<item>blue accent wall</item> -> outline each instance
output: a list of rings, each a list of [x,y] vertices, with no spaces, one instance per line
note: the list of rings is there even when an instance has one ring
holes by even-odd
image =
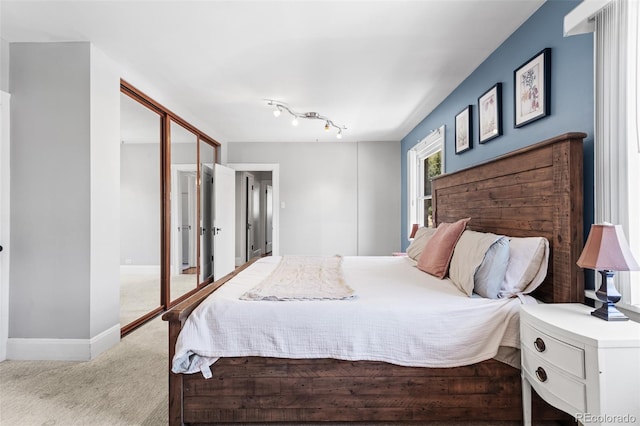
[[[583,132],[587,134],[584,145],[585,237],[593,219],[594,206],[593,195],[594,83],[593,62],[593,34],[563,37],[563,17],[581,2],[574,0],[548,0],[433,111],[401,141],[402,205],[402,225],[401,234],[403,251],[407,246],[407,151],[432,131],[444,124],[446,128],[445,143],[445,172],[453,172],[488,160],[512,151],[567,132]],[[519,128],[514,128],[513,71],[546,47],[551,48],[551,78],[550,115]],[[482,144],[478,142],[478,127],[477,98],[498,82],[502,82],[502,111],[503,135]],[[466,105],[473,105],[473,148],[456,156],[454,147],[454,118]]]

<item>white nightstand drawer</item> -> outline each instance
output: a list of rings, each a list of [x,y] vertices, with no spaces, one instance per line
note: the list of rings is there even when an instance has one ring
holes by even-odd
[[[560,341],[537,329],[528,324],[524,324],[521,329],[521,342],[524,350],[526,348],[532,352],[537,354],[542,359],[562,370],[566,371],[581,379],[585,379],[585,369],[584,350]]]
[[[536,351],[529,348],[525,347],[522,354],[523,369],[529,382],[539,395],[547,401],[569,413],[577,413],[586,412],[586,385],[579,381],[573,379],[565,373],[553,367],[553,365],[538,355]]]

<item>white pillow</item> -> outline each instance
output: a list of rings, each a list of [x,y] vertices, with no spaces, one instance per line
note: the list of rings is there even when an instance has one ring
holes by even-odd
[[[504,279],[509,255],[509,247],[507,238],[496,234],[465,230],[456,244],[450,266],[449,277],[454,284],[466,295],[471,296],[474,291],[484,297],[497,298],[499,290]]]
[[[512,297],[519,293],[529,293],[536,289],[544,280],[547,274],[549,253],[549,243],[547,239],[543,237],[511,237],[509,242],[510,252],[510,257],[505,276],[500,292],[499,297],[504,298]]]
[[[421,227],[417,231],[412,242],[410,244],[407,249],[407,255],[412,259],[417,261],[421,254],[427,242],[435,232],[437,228]]]

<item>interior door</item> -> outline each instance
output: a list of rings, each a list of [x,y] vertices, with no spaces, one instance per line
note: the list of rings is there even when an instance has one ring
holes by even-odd
[[[273,187],[267,184],[265,194],[266,194],[265,209],[265,254],[271,253],[273,248],[272,236],[273,226]]]
[[[235,170],[234,170],[216,163],[214,166],[214,279],[218,279],[231,272],[235,269]]]
[[[245,236],[246,246],[245,260],[248,261],[253,257],[254,245],[253,215],[253,203],[254,177],[250,174],[246,174],[245,181],[246,186],[245,189],[246,204],[245,202],[246,210],[245,215],[244,215],[246,223],[246,232]]]
[[[214,179],[211,165],[202,164],[201,169],[201,248],[201,282],[207,281],[213,274],[214,255],[213,248],[213,234],[214,230],[213,221],[213,183]]]

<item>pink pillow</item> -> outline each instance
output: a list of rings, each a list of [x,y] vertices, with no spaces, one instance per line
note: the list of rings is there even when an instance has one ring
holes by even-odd
[[[417,267],[421,270],[441,279],[447,275],[450,263],[456,243],[464,231],[470,218],[465,218],[452,223],[442,223],[437,227],[436,231],[426,244],[418,260]]]

